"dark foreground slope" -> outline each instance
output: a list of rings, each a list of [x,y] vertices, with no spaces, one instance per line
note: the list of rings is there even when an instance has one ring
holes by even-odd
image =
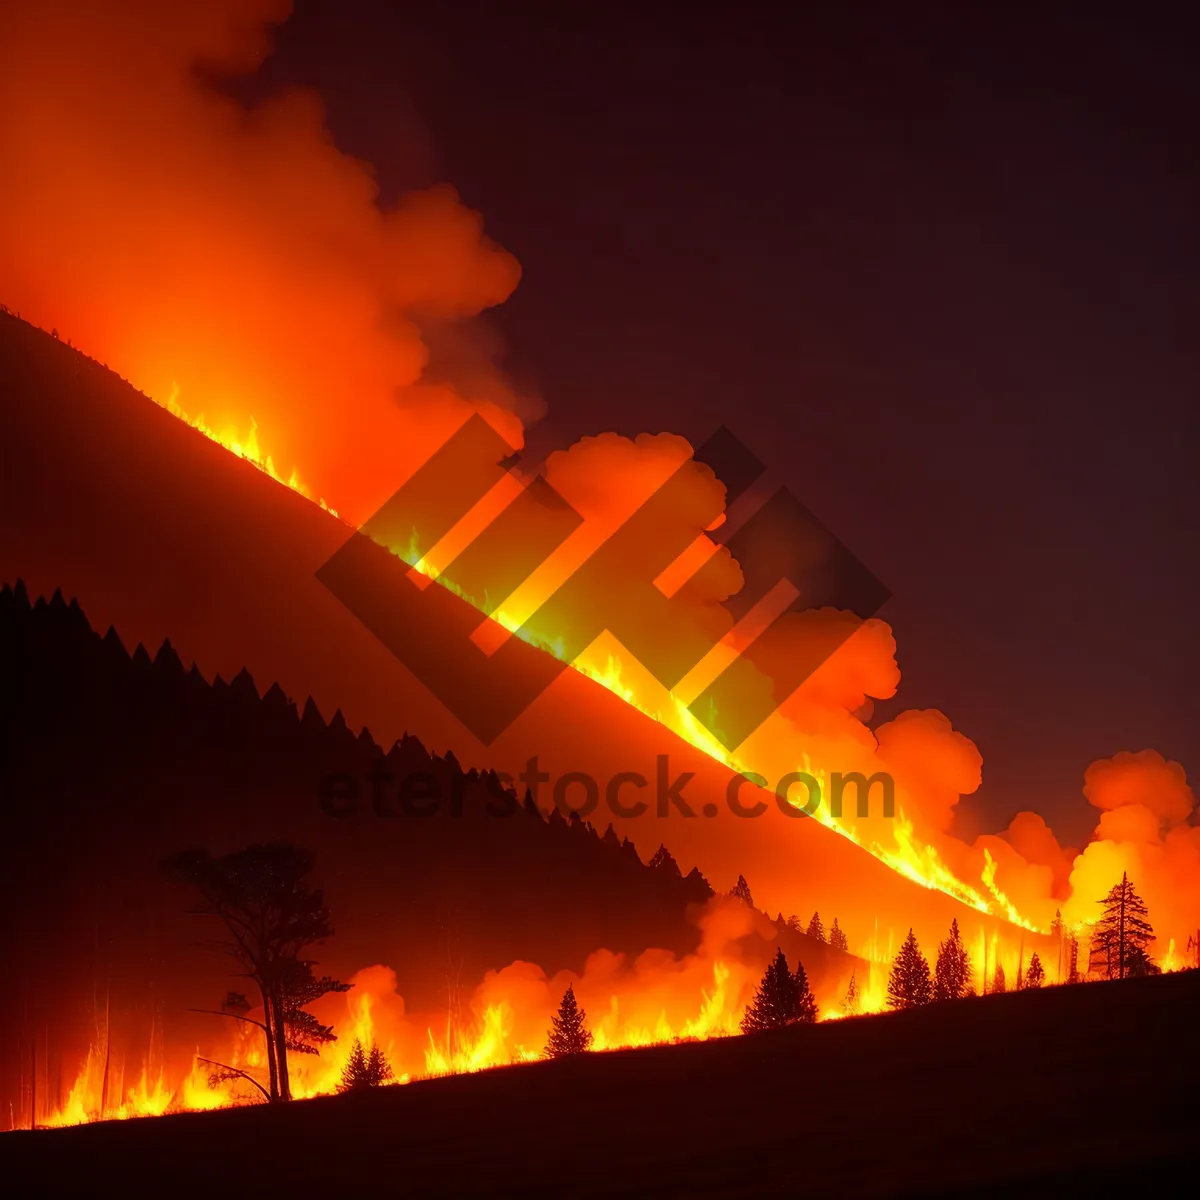
[[[891,1016],[846,1021],[715,1042],[589,1056],[289,1105],[0,1136],[0,1170],[7,1179],[22,1177],[41,1194],[172,1194],[180,1182],[225,1195],[330,1194],[368,1185],[417,1194],[696,1195],[790,1193],[893,1195],[985,1193],[1004,1194],[1148,1193],[1193,1173],[1198,1127],[1194,1101],[1200,1046],[1192,1031],[1200,990],[1200,972],[989,997]]]

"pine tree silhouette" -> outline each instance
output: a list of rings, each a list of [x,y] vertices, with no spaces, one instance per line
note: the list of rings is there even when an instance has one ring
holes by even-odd
[[[848,1016],[858,1015],[861,1011],[861,999],[855,975],[853,972],[846,994],[842,1002],[842,1012]]]
[[[793,983],[796,991],[797,1021],[804,1023],[815,1023],[817,1019],[817,1006],[815,997],[809,986],[806,973],[802,963],[798,959],[796,971],[793,976]]]
[[[1127,966],[1126,973],[1127,977],[1138,977],[1161,974],[1161,968],[1150,959],[1146,950],[1135,944],[1127,948],[1126,956]]]
[[[744,901],[749,907],[753,907],[753,900],[749,886],[743,875],[739,875],[737,882],[732,890],[731,895]]]
[[[675,859],[663,844],[659,848],[652,857],[647,865],[651,868],[660,868],[676,876],[681,876],[681,872]]]
[[[824,928],[818,912],[814,912],[806,931],[808,936],[823,942],[826,940]]]
[[[381,1086],[393,1080],[392,1068],[376,1045],[372,1045],[369,1053],[366,1052],[360,1040],[356,1039],[345,1067],[338,1088],[338,1092],[357,1091]]]
[[[952,922],[948,938],[940,946],[935,968],[934,995],[935,1000],[960,999],[966,994],[970,984],[970,966],[968,954],[962,940],[956,918]]]
[[[801,999],[798,977],[791,972],[782,949],[778,949],[775,959],[769,964],[754,997],[743,1016],[740,1028],[744,1034],[785,1026],[801,1019]],[[806,977],[803,984],[807,991]],[[803,967],[798,969],[802,977]],[[815,1020],[815,1000],[813,1010]]]
[[[992,990],[992,994],[1000,994],[1006,992],[1006,979],[1004,970],[1002,965],[997,965],[993,979]]]
[[[1024,979],[1024,989],[1036,989],[1043,986],[1045,979],[1045,970],[1036,951],[1032,955]]]
[[[829,932],[829,943],[832,948],[844,952],[848,952],[848,938],[839,926],[838,919],[835,917]]]
[[[921,1006],[933,1000],[933,986],[928,965],[920,951],[917,940],[911,928],[893,964],[888,986],[887,1004],[890,1008],[898,1010]]]
[[[304,960],[292,960],[281,964],[279,972],[279,985],[286,1038],[286,1048],[288,1052],[318,1055],[322,1046],[336,1040],[332,1025],[324,1024],[305,1008],[328,994],[350,991],[351,985],[325,976],[317,977],[312,969],[314,963]]]
[[[555,1058],[584,1053],[592,1047],[593,1035],[585,1025],[586,1012],[578,1006],[573,990],[573,986],[569,984],[560,1004],[558,1011],[552,1018],[552,1023],[545,1052],[546,1057]]]
[[[1103,910],[1092,931],[1088,972],[1103,972],[1107,978],[1125,978],[1132,974],[1146,974],[1149,961],[1146,951],[1155,934],[1148,920],[1147,908],[1124,872],[1121,882],[1115,885],[1101,903]]]
[[[179,852],[162,861],[166,875],[189,886],[199,895],[200,903],[193,911],[217,918],[231,935],[231,941],[213,943],[231,955],[258,986],[263,1001],[265,1045],[271,1100],[290,1100],[288,1050],[318,1054],[320,1045],[335,1039],[332,1030],[304,1011],[304,1006],[329,992],[346,991],[350,986],[328,978],[315,978],[309,962],[299,959],[299,952],[332,936],[331,918],[321,890],[313,887],[309,878],[316,864],[314,855],[285,841],[272,841],[217,857],[203,848]]]

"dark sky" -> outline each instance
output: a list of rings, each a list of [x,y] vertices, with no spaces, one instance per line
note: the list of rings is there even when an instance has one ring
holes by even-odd
[[[1196,129],[1200,93],[1188,36],[1137,5],[1123,20],[895,15],[743,4],[674,12],[650,7],[390,6],[375,0],[301,0],[261,81],[317,85],[341,147],[376,164],[385,195],[441,179],[453,183],[525,269],[517,295],[495,315],[513,377],[545,397],[549,416],[529,436],[534,456],[593,432],[679,431],[697,442],[723,422],[735,430],[887,585],[904,678],[898,698],[878,710],[939,706],[983,751],[984,789],[960,813],[961,833],[999,826],[1021,807],[1042,810],[1076,844],[1093,824],[1080,794],[1083,769],[1095,758],[1150,745],[1200,771],[1194,696],[1200,661],[1194,618],[1197,583],[1197,318],[1200,296]]]

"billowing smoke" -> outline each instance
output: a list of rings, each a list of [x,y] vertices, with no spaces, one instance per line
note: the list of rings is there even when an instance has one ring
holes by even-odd
[[[516,446],[538,405],[515,394],[495,367],[495,345],[473,334],[472,318],[510,296],[521,275],[516,260],[484,235],[481,219],[447,185],[409,194],[385,209],[371,168],[336,149],[316,94],[293,88],[248,107],[224,85],[251,74],[270,49],[270,29],[290,15],[288,0],[225,0],[159,5],[143,0],[46,0],[36,5],[5,4],[0,56],[0,301],[106,362],[152,396],[257,441],[284,478],[295,468],[308,489],[359,522],[472,410],[480,411]],[[1044,930],[1058,908],[1073,923],[1095,916],[1095,903],[1127,870],[1147,899],[1161,939],[1183,941],[1200,913],[1200,837],[1183,768],[1148,750],[1092,764],[1084,794],[1100,812],[1096,834],[1082,852],[1063,846],[1037,814],[1019,812],[1005,832],[964,842],[953,832],[957,802],[980,786],[983,761],[976,746],[939,711],[910,711],[872,729],[872,703],[895,695],[900,676],[891,628],[823,610],[784,617],[768,656],[746,652],[757,673],[747,684],[780,706],[738,751],[747,767],[775,780],[807,763],[820,772],[886,773],[894,779],[897,819],[885,818],[878,802],[860,819],[851,800],[843,824],[865,845],[898,857],[917,878],[939,880],[944,871]],[[524,599],[526,612],[563,575],[689,457],[690,446],[670,433],[628,440],[604,433],[549,458],[546,474],[586,521]],[[722,520],[723,484],[698,465],[664,519],[664,534],[691,546],[662,590],[678,598],[679,628],[694,624],[698,640],[730,633],[731,620],[719,604],[743,583],[739,565],[708,536]],[[792,695],[777,694],[814,637],[838,649]],[[792,877],[754,880],[760,903],[790,910]],[[625,677],[633,690],[654,690],[625,655]],[[732,631],[733,652],[749,646],[748,632]],[[645,710],[671,711],[663,697]]]
[[[1102,897],[1123,872],[1127,872],[1148,904],[1162,954],[1173,940],[1180,952],[1195,933],[1200,912],[1200,829],[1192,823],[1196,802],[1182,766],[1149,749],[1137,753],[1124,752],[1092,764],[1086,772],[1084,795],[1101,813],[1093,839],[1074,862],[1070,878],[1072,897],[1064,913],[1072,920],[1094,920],[1097,912],[1095,901]]]
[[[314,495],[334,498],[343,515],[364,520],[410,470],[423,439],[443,437],[475,407],[516,443],[534,406],[514,395],[473,344],[465,321],[510,296],[521,274],[516,260],[484,235],[481,219],[446,185],[406,195],[393,208],[381,209],[372,168],[336,149],[315,93],[294,88],[247,109],[214,81],[247,76],[269,51],[269,27],[289,17],[289,0],[208,0],[158,6],[145,0],[49,0],[35,5],[5,4],[0,52],[0,271],[1,301],[112,367],[163,404],[172,396],[187,414],[246,439],[252,432],[285,479],[294,468]]]

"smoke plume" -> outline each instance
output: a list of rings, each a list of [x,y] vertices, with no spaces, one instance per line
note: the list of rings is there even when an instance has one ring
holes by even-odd
[[[270,51],[270,29],[290,16],[289,0],[226,0],[153,6],[148,0],[44,0],[35,6],[5,3],[0,51],[0,301],[107,363],[151,396],[255,442],[284,479],[294,470],[313,496],[325,497],[352,521],[362,522],[470,411],[480,411],[516,447],[538,404],[515,393],[496,368],[496,346],[471,320],[511,296],[521,275],[517,261],[485,235],[481,219],[445,184],[382,206],[372,168],[336,148],[317,95],[294,87],[250,105],[233,97],[229,81],[248,78]],[[967,842],[954,834],[955,807],[982,781],[983,757],[970,739],[937,710],[908,711],[873,729],[872,704],[895,694],[900,677],[893,631],[880,619],[852,628],[846,615],[825,610],[784,617],[766,657],[749,646],[750,686],[780,705],[738,752],[747,767],[775,780],[807,763],[820,772],[886,773],[894,779],[897,819],[848,811],[842,823],[864,845],[898,857],[915,879],[938,880],[946,872],[1043,930],[1059,908],[1072,923],[1094,918],[1097,902],[1126,870],[1146,897],[1161,940],[1183,942],[1200,912],[1200,833],[1183,767],[1149,750],[1096,762],[1086,772],[1083,795],[1099,812],[1095,834],[1081,852],[1063,846],[1041,816],[1019,811],[1006,831]],[[604,433],[550,457],[546,476],[586,520],[524,600],[526,612],[578,563],[691,454],[685,440],[666,433],[629,440]],[[677,629],[694,628],[697,641],[730,633],[732,622],[719,605],[742,585],[741,569],[711,536],[722,520],[723,484],[698,465],[664,519],[664,535],[691,546],[661,590],[676,600]],[[841,644],[793,695],[781,694],[792,661],[814,637]],[[791,879],[762,880],[762,898],[773,908],[787,906]],[[654,691],[626,655],[623,678],[634,691]],[[671,712],[669,700],[658,695],[644,710]],[[734,651],[747,648],[747,634],[734,630]]]
[[[232,427],[244,441],[251,433],[285,479],[294,468],[314,495],[335,498],[343,515],[364,520],[410,470],[422,443],[445,435],[475,407],[519,444],[523,417],[536,410],[511,392],[482,355],[452,352],[470,338],[463,322],[510,296],[521,274],[516,259],[485,237],[481,221],[448,185],[406,195],[393,208],[381,208],[371,167],[337,150],[314,92],[292,88],[247,109],[216,82],[250,74],[268,52],[270,27],[289,17],[288,0],[223,0],[155,6],[144,0],[49,0],[36,5],[6,4],[0,46],[0,154],[6,183],[0,194],[0,300],[111,366],[161,403],[170,399],[217,430]],[[427,377],[432,329],[450,329],[435,375]],[[461,387],[454,380],[454,357],[464,362]]]

